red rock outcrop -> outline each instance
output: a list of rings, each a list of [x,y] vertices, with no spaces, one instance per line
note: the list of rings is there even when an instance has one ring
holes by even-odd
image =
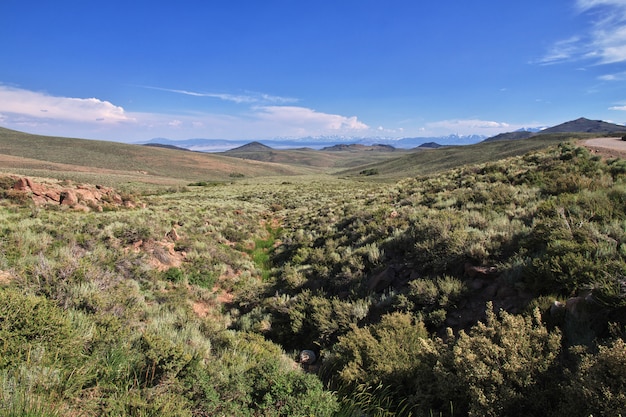
[[[33,201],[37,205],[55,204],[72,207],[74,209],[87,211],[91,210],[102,211],[104,206],[123,206],[127,208],[131,208],[135,207],[133,203],[129,201],[124,201],[120,195],[111,188],[98,185],[90,185],[84,184],[78,185],[74,185],[70,182],[60,183],[52,180],[44,182],[36,182],[30,178],[22,177],[16,177],[12,190],[28,193]]]

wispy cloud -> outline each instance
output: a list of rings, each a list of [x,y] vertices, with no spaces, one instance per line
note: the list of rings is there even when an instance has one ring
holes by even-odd
[[[609,110],[620,111],[626,111],[626,105],[618,105],[620,106],[615,106],[609,107]]]
[[[626,71],[622,72],[621,72],[610,74],[606,74],[599,77],[598,78],[603,81],[619,81],[626,80]]]
[[[542,59],[537,62],[543,64],[552,64],[583,60],[591,60],[596,64],[605,64],[626,62],[626,0],[577,0],[576,6],[579,12],[590,15],[591,19],[589,27],[585,28],[582,33],[564,40],[555,43]]]
[[[295,98],[277,96],[263,93],[251,92],[246,92],[242,94],[215,93],[211,92],[200,92],[178,89],[174,89],[150,86],[141,86],[144,88],[191,96],[198,97],[214,98],[239,104],[279,103],[277,104],[288,103],[294,103],[299,100]]]

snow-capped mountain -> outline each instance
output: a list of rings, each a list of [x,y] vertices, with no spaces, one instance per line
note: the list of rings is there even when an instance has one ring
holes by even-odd
[[[316,149],[342,144],[360,144],[370,146],[376,144],[389,145],[398,148],[409,149],[417,147],[423,144],[432,142],[442,145],[464,145],[476,143],[484,140],[487,136],[477,135],[448,135],[450,136],[430,137],[396,138],[382,137],[366,137],[360,138],[340,136],[328,136],[293,138],[235,140],[217,139],[199,139],[173,140],[165,138],[155,138],[144,144],[157,144],[174,146],[200,152],[220,152],[232,149],[254,141],[261,143],[274,149],[290,149],[306,147]]]

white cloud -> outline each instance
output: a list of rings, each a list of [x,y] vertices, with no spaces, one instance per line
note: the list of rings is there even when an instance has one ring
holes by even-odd
[[[114,124],[122,122],[132,122],[133,118],[128,115],[122,107],[113,105],[112,103],[94,98],[82,98],[58,97],[38,92],[0,85],[0,110],[4,115],[5,120],[19,119],[23,121],[28,120],[36,121],[49,119],[76,122],[96,122],[108,124]]]
[[[359,120],[356,116],[348,117],[340,115],[330,114],[319,112],[305,107],[287,106],[261,106],[254,108],[256,118],[263,121],[284,126],[294,132],[300,132],[300,134],[312,135],[353,133],[369,129],[369,126]]]
[[[621,105],[623,106],[615,106],[609,107],[609,110],[622,111],[626,111],[626,105]]]
[[[426,125],[427,128],[434,129],[447,129],[454,132],[462,132],[464,133],[469,132],[473,133],[488,130],[505,130],[511,127],[509,124],[502,122],[488,121],[477,119],[461,119],[459,120],[446,120],[428,123]]]
[[[594,18],[590,22],[590,26],[585,29],[582,34],[569,39],[557,42],[543,58],[538,63],[548,64],[585,59],[591,60],[598,64],[620,63],[626,61],[626,0],[577,0],[576,5],[580,13],[586,13]]]
[[[173,139],[206,138],[239,139],[312,136],[329,134],[344,135],[366,134],[369,127],[355,116],[350,117],[320,112],[304,107],[275,105],[247,107],[238,113],[226,114],[201,112],[169,114],[142,112],[127,112],[121,107],[96,98],[83,98],[58,97],[0,84],[0,124],[4,127],[38,134],[124,141],[124,142],[146,140],[156,137],[168,137]],[[280,101],[278,97],[263,94],[259,100]]]

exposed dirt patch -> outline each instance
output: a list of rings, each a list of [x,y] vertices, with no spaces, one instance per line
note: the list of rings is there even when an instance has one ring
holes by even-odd
[[[180,267],[187,255],[183,252],[174,251],[174,242],[162,241],[137,242],[133,247],[134,252],[142,251],[150,255],[150,265],[160,271],[165,271],[173,267]]]
[[[211,310],[209,306],[206,302],[199,301],[195,301],[192,307],[194,312],[198,317],[203,318],[207,317],[209,313]]]
[[[621,140],[621,138],[595,138],[591,139],[582,140],[581,144],[586,147],[592,152],[599,155],[604,158],[626,158],[626,141]]]
[[[14,279],[13,275],[10,272],[6,271],[0,271],[0,285],[7,285],[11,283]]]
[[[234,297],[232,293],[222,291],[217,295],[217,301],[222,304],[227,304],[232,303]],[[216,291],[220,291],[219,289],[216,289]]]

